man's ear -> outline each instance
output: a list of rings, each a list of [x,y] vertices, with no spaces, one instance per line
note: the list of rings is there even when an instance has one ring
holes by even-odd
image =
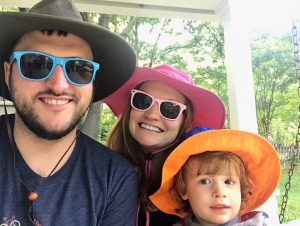
[[[4,70],[5,78],[5,82],[8,88],[9,89],[10,89],[9,84],[9,79],[11,75],[11,66],[8,62],[4,62]]]

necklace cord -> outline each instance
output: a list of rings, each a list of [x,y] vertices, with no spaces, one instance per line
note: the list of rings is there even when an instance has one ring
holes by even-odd
[[[61,162],[65,156],[71,148],[75,142],[79,133],[77,131],[77,133],[71,144],[69,146],[60,158],[56,165],[54,167],[49,174],[45,179],[46,179],[51,176]]]
[[[38,194],[36,192],[32,192],[31,190],[24,180],[17,175],[16,170],[16,156],[13,133],[12,130],[11,126],[9,122],[8,115],[6,109],[5,110],[5,118],[7,129],[9,140],[10,143],[13,156],[13,171],[15,176],[19,182],[21,182],[30,193],[29,196],[27,197],[29,201],[28,217],[33,225],[39,225],[37,220],[36,222],[33,209],[33,201],[34,201],[38,198]],[[75,142],[78,136],[79,132],[77,132],[75,137],[71,144],[68,147],[54,167],[48,175],[44,180],[46,180],[51,176],[63,159],[68,152],[71,148]],[[37,194],[36,199],[32,199],[31,200],[30,195],[35,194]],[[40,182],[37,187],[41,184],[42,181],[40,179]]]

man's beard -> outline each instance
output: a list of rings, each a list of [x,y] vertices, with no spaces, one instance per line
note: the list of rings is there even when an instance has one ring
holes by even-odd
[[[56,131],[48,129],[47,129],[46,125],[42,123],[39,119],[39,117],[34,111],[34,109],[31,104],[21,103],[18,101],[18,97],[16,97],[16,92],[15,87],[11,85],[11,94],[12,100],[14,103],[16,111],[27,128],[39,137],[44,139],[51,140],[56,140],[61,138],[67,135],[76,128],[80,121],[86,112],[89,106],[83,107],[84,106],[76,107],[76,111],[71,120],[65,127],[61,129]]]
[[[48,129],[39,121],[38,117],[33,111],[33,109],[25,105],[19,106],[15,104],[15,107],[18,114],[27,128],[39,137],[45,139],[50,140],[54,140],[59,139],[69,134],[78,124],[80,120],[83,116],[85,112],[76,112],[76,113],[69,124],[64,128],[58,131],[52,131]]]

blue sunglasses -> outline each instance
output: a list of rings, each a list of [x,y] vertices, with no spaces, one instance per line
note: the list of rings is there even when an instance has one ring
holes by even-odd
[[[78,86],[82,86],[87,85],[94,81],[96,73],[99,69],[100,65],[98,63],[81,58],[63,58],[57,57],[43,53],[39,52],[27,51],[17,51],[13,52],[10,58],[10,65],[16,60],[18,65],[18,69],[23,78],[28,80],[37,81],[43,81],[49,79],[53,73],[57,65],[61,65],[67,80],[70,83]]]

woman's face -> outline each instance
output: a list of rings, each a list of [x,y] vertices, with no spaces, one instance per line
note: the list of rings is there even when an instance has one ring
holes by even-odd
[[[159,106],[156,101],[152,107],[145,111],[140,111],[133,108],[131,109],[129,123],[129,129],[132,135],[137,142],[146,149],[150,151],[160,149],[172,143],[176,138],[182,124],[184,117],[182,113],[179,118],[175,120],[167,120],[161,116],[159,110]],[[185,104],[185,98],[183,94],[182,94],[174,88],[157,81],[148,81],[143,83],[139,89],[140,90],[145,92],[156,98],[175,101],[180,103]]]

